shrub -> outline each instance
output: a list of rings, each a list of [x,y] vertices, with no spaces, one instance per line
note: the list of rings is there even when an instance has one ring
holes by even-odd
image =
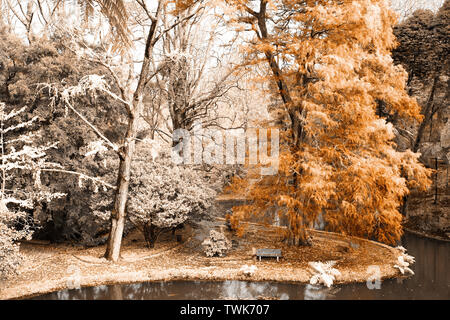
[[[201,171],[189,166],[176,165],[171,160],[169,148],[163,149],[155,159],[155,150],[150,143],[142,143],[137,147],[136,157],[133,161],[130,189],[130,198],[127,206],[129,218],[135,225],[142,228],[148,245],[152,247],[160,234],[165,231],[172,230],[191,220],[199,220],[205,215],[212,204],[216,194],[214,190],[206,183]]]
[[[28,226],[23,226],[19,231],[16,227],[17,219],[23,218],[27,214],[23,213],[10,212],[2,202],[0,210],[0,278],[7,278],[17,272],[17,269],[22,259],[22,257],[19,252],[19,245],[16,241],[23,239],[30,239],[32,233],[31,232]]]
[[[225,255],[227,251],[231,249],[232,245],[230,241],[226,237],[223,233],[211,229],[209,238],[205,239],[202,244],[205,250],[205,254],[209,257],[217,256],[221,257]]]

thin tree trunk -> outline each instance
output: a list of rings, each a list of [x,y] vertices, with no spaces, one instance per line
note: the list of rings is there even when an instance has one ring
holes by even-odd
[[[429,98],[428,98],[423,115],[424,113],[424,118],[419,127],[418,131],[413,147],[413,152],[417,152],[420,146],[424,131],[426,127],[430,122],[434,114],[433,109],[435,91],[438,83],[439,74],[438,72],[433,81],[433,83]]]
[[[124,145],[120,151],[120,160],[117,184],[117,189],[115,197],[114,208],[111,213],[111,226],[106,249],[105,256],[108,260],[115,262],[119,261],[121,244],[126,217],[126,205],[128,197],[129,183],[131,175],[131,166],[135,148],[135,141],[138,127],[138,123],[143,110],[143,105],[142,101],[149,70],[150,63],[155,42],[156,27],[160,18],[163,0],[159,1],[156,15],[152,23],[147,37],[144,58],[137,86],[132,98],[132,106],[128,111],[128,126]]]
[[[418,134],[417,132],[416,138],[412,147],[412,151],[416,153],[419,149],[426,126],[429,124],[434,114],[433,110],[434,98],[436,89],[438,82],[439,76],[439,72],[436,72],[430,94],[426,103],[425,107],[423,111],[424,118],[420,125],[418,129]],[[403,203],[401,207],[401,212],[403,216],[406,216],[406,212],[408,203],[408,195],[403,196]]]
[[[266,59],[270,67],[275,78],[276,83],[281,97],[286,107],[291,123],[294,143],[297,147],[300,143],[303,127],[298,116],[293,108],[292,104],[292,100],[289,89],[284,80],[282,74],[282,72],[272,52],[268,50],[265,53]],[[257,18],[258,22],[258,27],[260,31],[260,35],[261,39],[265,41],[269,38],[267,29],[266,18],[267,0],[261,0],[260,5],[260,11],[257,13],[251,13]],[[299,115],[302,111],[301,109],[298,111]]]
[[[2,173],[1,192],[1,199],[2,201],[5,197],[6,176],[5,163],[5,154],[4,133],[4,114],[5,114],[4,110],[4,106],[3,104],[0,111],[1,113],[1,117],[0,122],[1,120],[0,135],[1,153],[2,159],[2,163],[1,161],[2,167]]]
[[[129,183],[131,175],[131,165],[135,147],[135,139],[137,131],[137,127],[138,117],[133,116],[129,121],[126,137],[126,141],[121,154],[118,176],[116,196],[115,199],[114,208],[111,213],[111,228],[105,255],[106,258],[115,262],[119,260],[121,243],[126,217],[126,204],[128,196]]]

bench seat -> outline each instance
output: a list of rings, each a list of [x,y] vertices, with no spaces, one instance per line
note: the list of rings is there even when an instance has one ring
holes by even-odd
[[[257,249],[256,251],[256,255],[257,259],[259,256],[259,261],[261,261],[261,258],[264,257],[272,257],[277,258],[277,261],[279,261],[279,258],[282,257],[282,253],[281,249]]]

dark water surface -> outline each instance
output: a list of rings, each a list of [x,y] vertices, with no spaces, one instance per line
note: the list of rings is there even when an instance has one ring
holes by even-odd
[[[337,285],[330,288],[302,284],[267,282],[227,281],[214,282],[208,281],[187,281],[149,282],[133,284],[102,286],[60,291],[32,298],[40,300],[80,300],[103,299],[199,299],[248,299],[269,298],[284,299],[355,299],[450,299],[450,264],[449,259],[450,243],[423,238],[407,233],[402,240],[402,244],[407,249],[409,254],[416,258],[416,263],[411,267],[416,274],[408,279],[388,280],[381,282],[379,290],[375,288],[370,290],[366,284]]]

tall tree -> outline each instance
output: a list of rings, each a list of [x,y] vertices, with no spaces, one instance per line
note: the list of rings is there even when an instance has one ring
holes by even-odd
[[[386,2],[379,0],[347,1],[254,1],[228,1],[237,11],[234,22],[256,33],[251,49],[254,53],[263,55],[272,72],[270,78],[276,85],[283,103],[280,107],[286,118],[283,126],[287,129],[280,155],[280,169],[277,175],[263,178],[252,184],[244,179],[237,179],[235,188],[246,193],[252,204],[233,209],[234,222],[238,223],[241,217],[276,206],[279,214],[287,219],[286,239],[293,244],[307,244],[307,229],[323,215],[327,229],[393,244],[402,234],[401,222],[402,217],[398,210],[404,196],[413,185],[425,188],[429,182],[429,172],[417,161],[418,155],[410,151],[397,152],[393,143],[394,133],[392,125],[377,114],[377,101],[383,101],[389,114],[420,121],[419,105],[405,93],[406,71],[394,64],[390,54],[396,42],[392,29],[395,19]]]
[[[113,211],[111,213],[111,227],[106,250],[105,257],[110,260],[114,261],[118,261],[120,253],[121,244],[126,215],[126,205],[131,174],[131,164],[135,148],[135,141],[138,130],[138,122],[143,110],[143,96],[145,87],[149,74],[149,70],[156,38],[157,26],[160,20],[162,8],[165,4],[163,0],[160,0],[156,12],[154,16],[150,16],[151,24],[147,34],[143,61],[137,85],[131,98],[123,94],[124,101],[127,101],[128,121],[127,131],[122,146],[119,150],[119,154],[120,160],[116,193]]]
[[[90,60],[107,68],[114,80],[115,87],[118,91],[117,95],[108,86],[101,77],[96,76],[84,77],[77,86],[65,88],[61,93],[63,100],[70,109],[81,117],[89,127],[119,155],[119,163],[114,204],[111,214],[111,225],[105,255],[108,260],[117,261],[120,257],[120,251],[126,216],[126,208],[131,172],[131,165],[135,150],[136,142],[144,107],[143,102],[147,86],[154,75],[151,71],[151,64],[153,60],[153,52],[156,45],[163,35],[179,24],[192,18],[193,14],[177,18],[178,11],[173,11],[166,10],[169,4],[167,0],[159,0],[156,7],[150,5],[145,1],[138,1],[132,5],[134,17],[138,19],[143,19],[148,22],[143,25],[142,39],[144,39],[143,53],[141,59],[140,66],[135,85],[132,80],[132,73],[134,62],[130,55],[122,58],[128,65],[130,72],[126,80],[122,78],[110,64],[94,55]],[[127,120],[126,131],[118,145],[108,140],[106,136],[79,113],[72,104],[73,99],[92,91],[100,91],[112,97],[123,105],[127,112]],[[173,14],[174,18],[172,23],[166,28],[161,25],[163,13]]]
[[[128,101],[127,105],[128,115],[128,127],[123,144],[119,150],[119,154],[120,160],[116,195],[115,199],[114,208],[111,214],[111,229],[105,254],[106,258],[116,262],[119,258],[121,243],[126,214],[126,205],[128,197],[128,192],[131,174],[131,164],[135,149],[136,137],[138,132],[139,124],[144,107],[143,102],[146,87],[152,75],[150,67],[153,59],[153,51],[156,44],[162,37],[166,33],[185,21],[192,18],[195,14],[185,15],[180,15],[186,8],[180,11],[176,10],[171,12],[179,17],[166,27],[158,28],[161,21],[163,12],[167,12],[168,1],[164,0],[159,0],[156,9],[153,14],[145,1],[137,1],[139,5],[150,21],[150,26],[146,31],[145,49],[136,87],[131,95],[127,96],[122,89],[123,100]]]

